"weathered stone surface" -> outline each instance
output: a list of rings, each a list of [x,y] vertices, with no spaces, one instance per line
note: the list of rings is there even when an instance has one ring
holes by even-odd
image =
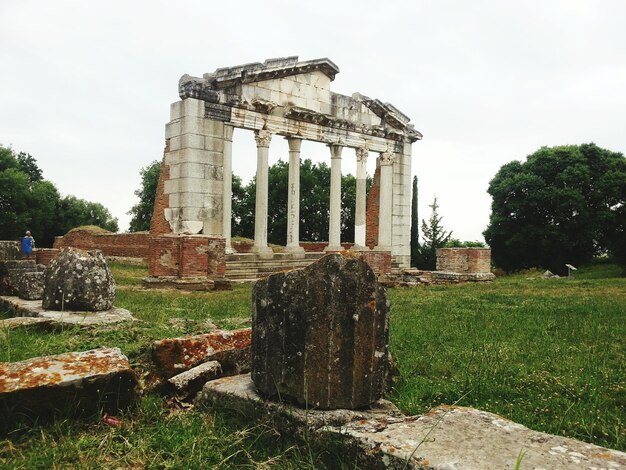
[[[0,261],[10,260],[14,260],[19,258],[20,248],[19,242],[15,241],[0,241]]]
[[[222,374],[222,367],[218,361],[208,361],[170,378],[168,381],[178,393],[189,395],[199,391],[205,383],[218,377]]]
[[[470,408],[444,406],[434,409],[426,415],[390,420],[381,419],[354,421],[344,426],[325,429],[331,435],[344,439],[349,446],[359,449],[359,459],[364,468],[465,469],[482,470],[516,468],[516,461],[523,455],[520,468],[537,469],[618,469],[626,465],[626,454],[576,440],[534,431],[494,414]]]
[[[51,319],[44,318],[30,317],[14,317],[8,319],[0,320],[0,330],[5,329],[11,329],[23,327],[40,327],[47,328],[51,327],[52,323]]]
[[[211,361],[219,361],[224,373],[238,373],[247,372],[250,367],[250,349],[252,332],[250,328],[232,331],[220,330],[205,334],[178,338],[160,340],[153,343],[152,350],[152,356],[158,372],[163,378],[169,378],[204,362]]]
[[[400,418],[403,416],[396,406],[387,400],[381,399],[367,407],[357,410],[340,409],[328,410],[305,409],[278,402],[266,400],[260,396],[249,374],[242,374],[233,376],[220,378],[206,383],[196,398],[196,404],[218,404],[222,407],[240,412],[247,416],[254,417],[264,417],[271,416],[281,431],[297,434],[302,437],[309,431],[318,431],[323,429],[327,426],[341,426],[356,420]]]
[[[0,296],[0,306],[12,314],[19,317],[37,317],[51,320],[54,326],[64,327],[71,326],[78,326],[86,328],[104,324],[116,323],[126,321],[134,321],[135,319],[129,311],[125,309],[115,307],[108,310],[96,312],[73,311],[73,310],[58,311],[46,310],[42,307],[41,302],[37,300],[26,300],[13,296]]]
[[[496,276],[492,273],[464,273],[448,272],[434,271],[430,273],[432,283],[443,283],[466,282],[476,282],[493,281]]]
[[[360,257],[332,254],[303,269],[273,275],[256,283],[253,295],[252,378],[262,396],[290,400],[307,407],[323,409],[344,408],[351,409],[366,406],[382,397],[388,362],[388,306],[384,288],[380,286],[373,271]]]
[[[136,398],[137,378],[127,359],[118,348],[101,348],[83,352],[75,352],[45,357],[39,357],[15,363],[0,363],[0,423],[5,426],[23,414],[41,417],[62,413],[81,414],[103,409],[112,412],[133,403]]]
[[[71,248],[64,248],[56,259],[52,261],[45,271],[44,291],[42,304],[44,309],[53,310],[103,311],[112,308],[115,297],[115,282],[103,256],[99,250],[87,251]]]
[[[280,432],[325,442],[344,442],[346,454],[354,455],[360,468],[377,469],[413,469],[446,470],[458,469],[479,470],[513,469],[520,454],[524,452],[520,469],[616,469],[626,467],[626,454],[568,438],[537,432],[493,414],[475,409],[441,406],[422,416],[404,416],[390,403],[382,399],[366,410],[308,410],[264,400],[258,394],[248,375],[221,378],[206,383],[196,400],[197,404],[214,404],[241,412],[257,419],[272,418],[272,423]]]
[[[44,286],[44,273],[40,270],[35,272],[31,272],[23,273],[17,282],[17,293],[20,298],[27,300],[37,300],[42,299]]]

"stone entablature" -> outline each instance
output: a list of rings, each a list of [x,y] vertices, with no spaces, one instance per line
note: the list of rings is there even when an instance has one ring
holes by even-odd
[[[298,238],[299,202],[299,184],[300,140],[309,140],[328,144],[331,154],[331,221],[329,229],[329,250],[339,249],[341,245],[338,215],[341,211],[340,180],[342,158],[357,158],[357,181],[365,180],[365,165],[369,151],[378,153],[377,162],[381,169],[380,211],[377,250],[390,250],[401,266],[408,266],[410,258],[410,210],[411,144],[422,137],[409,122],[409,118],[392,105],[358,93],[348,96],[330,92],[330,83],[340,69],[327,58],[300,62],[296,56],[232,67],[221,68],[200,78],[184,75],[179,82],[180,101],[171,105],[171,120],[166,126],[166,149],[159,193],[157,220],[164,220],[173,234],[200,234],[225,238],[227,252],[231,251],[230,228],[232,165],[232,135],[235,127],[254,131],[257,147],[257,184],[254,251],[261,257],[272,257],[267,241],[267,163],[269,146],[278,135],[289,140],[290,188],[288,239],[288,250],[296,254],[301,251]],[[366,249],[365,231],[365,184],[357,184],[355,248]],[[341,152],[344,147],[352,148],[352,152]]]

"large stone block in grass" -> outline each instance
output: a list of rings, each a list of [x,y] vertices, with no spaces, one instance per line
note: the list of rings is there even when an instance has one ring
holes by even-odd
[[[224,374],[240,373],[247,372],[250,367],[251,328],[232,331],[220,330],[205,334],[176,338],[165,339],[154,342],[152,349],[152,356],[159,375],[164,378],[169,378],[207,361],[219,361]]]
[[[285,399],[310,408],[327,409],[347,408],[352,409],[368,406],[382,397],[388,364],[388,306],[385,292],[369,265],[359,257],[332,254],[303,269],[272,275],[256,283],[253,295],[252,379],[262,396]]]
[[[115,282],[102,253],[100,250],[86,251],[73,248],[64,248],[58,256],[46,267],[42,305],[45,310],[102,311],[111,309],[115,299]]]
[[[127,359],[118,348],[101,348],[82,352],[74,352],[44,357],[38,357],[15,363],[0,363],[0,423],[5,426],[9,426],[11,422],[23,415],[38,417],[46,417],[59,414],[68,415],[80,415],[101,410],[112,413],[133,403],[137,395],[137,378]]]

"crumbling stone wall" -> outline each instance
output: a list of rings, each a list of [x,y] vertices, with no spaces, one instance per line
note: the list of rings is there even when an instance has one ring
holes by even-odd
[[[165,140],[164,157],[161,163],[159,179],[157,185],[156,196],[153,207],[153,212],[151,220],[150,231],[151,235],[158,235],[171,233],[171,226],[165,218],[165,210],[170,206],[169,195],[164,192],[165,182],[170,179],[170,166],[166,163],[165,156],[170,150],[170,140],[169,138]]]
[[[490,273],[491,267],[491,252],[490,248],[441,248],[436,251],[437,260],[436,265],[436,271],[463,273]]]
[[[102,251],[105,256],[134,257],[137,258],[147,258],[149,254],[149,235],[147,232],[125,233],[121,234],[109,233],[96,233],[86,230],[76,230],[69,233],[62,237],[55,237],[54,249],[61,249],[67,247],[79,248],[85,250],[91,250],[98,249]]]

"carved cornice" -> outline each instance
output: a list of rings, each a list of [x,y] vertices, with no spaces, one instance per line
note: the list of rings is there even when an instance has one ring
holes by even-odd
[[[255,131],[255,142],[256,140],[257,147],[269,147],[273,135],[270,131],[266,130],[258,130],[260,131]]]
[[[219,93],[211,88],[204,79],[190,76],[186,74],[179,79],[179,96],[181,99],[192,98],[212,103],[219,103]]]

